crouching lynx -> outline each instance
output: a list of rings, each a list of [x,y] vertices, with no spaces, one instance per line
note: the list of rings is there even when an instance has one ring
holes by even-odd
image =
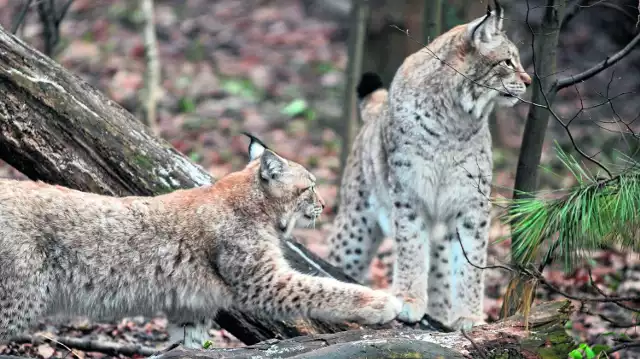
[[[96,318],[135,315],[151,315],[162,310],[173,320],[198,322],[202,317],[213,317],[219,308],[232,308],[279,317],[304,316],[332,322],[353,321],[367,324],[388,322],[394,319],[402,308],[401,301],[389,293],[331,279],[310,276],[295,271],[286,263],[279,245],[283,217],[299,212],[303,216],[318,216],[325,203],[314,189],[315,177],[299,164],[285,159],[264,147],[259,141],[251,140],[250,161],[243,170],[229,174],[212,185],[151,197],[109,197],[31,181],[0,180],[0,339],[4,340],[29,328],[39,316],[51,313],[84,314]]]
[[[514,106],[531,81],[520,63],[518,50],[502,30],[502,8],[496,2],[496,10],[467,24],[455,27],[437,38],[425,48],[408,57],[396,73],[388,92],[383,89],[381,79],[374,72],[363,75],[357,89],[364,124],[355,140],[342,180],[339,209],[330,240],[333,249],[328,259],[356,279],[362,280],[384,235],[394,238],[395,261],[393,268],[392,290],[405,303],[398,319],[415,323],[426,313],[452,329],[466,328],[483,322],[484,275],[478,267],[486,265],[490,205],[489,198],[492,173],[491,139],[487,118],[495,105]]]

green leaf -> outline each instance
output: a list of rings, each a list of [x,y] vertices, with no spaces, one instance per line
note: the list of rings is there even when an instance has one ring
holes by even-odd
[[[195,151],[193,151],[189,153],[189,157],[192,162],[197,163],[201,160],[203,156],[199,153]]]
[[[213,344],[214,343],[210,340],[206,340],[203,344],[203,348],[205,349],[209,349]]]
[[[587,358],[587,359],[591,359],[595,358],[596,355],[592,349],[588,346],[584,349],[585,354]]]
[[[179,108],[181,112],[185,113],[189,113],[194,112],[196,107],[195,103],[192,98],[184,97],[179,100]]]
[[[583,359],[583,355],[577,348],[569,353],[569,357],[573,359]]]
[[[605,352],[610,349],[610,346],[602,344],[594,344],[591,348],[593,351],[594,355],[596,355],[596,356],[603,352]]]
[[[288,116],[293,117],[299,115],[300,115],[305,112],[308,108],[307,102],[303,99],[297,99],[290,102],[284,109],[283,107],[282,113]]]
[[[246,79],[228,78],[221,80],[221,86],[224,90],[230,94],[243,97],[252,100],[256,100],[261,97],[259,92],[251,81]]]

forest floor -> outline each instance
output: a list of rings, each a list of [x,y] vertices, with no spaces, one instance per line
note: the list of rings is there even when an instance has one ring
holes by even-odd
[[[296,236],[313,251],[324,257],[328,250],[325,239],[335,213],[342,125],[340,117],[347,57],[343,39],[336,39],[337,24],[306,17],[299,0],[262,1],[262,6],[251,6],[252,1],[156,0],[156,18],[159,41],[163,91],[159,106],[159,125],[162,137],[217,178],[242,167],[247,161],[247,140],[238,133],[243,130],[253,132],[285,157],[303,164],[319,178],[318,190],[327,201],[327,210],[315,229],[296,229]],[[134,2],[119,0],[75,0],[61,27],[61,44],[54,59],[139,117],[144,95],[144,56],[140,14]],[[111,323],[96,323],[81,317],[61,324],[44,317],[38,331],[52,337],[67,336],[161,347],[178,338],[180,334],[162,316],[155,318],[127,318]],[[637,323],[639,318],[611,303],[589,303],[582,306],[578,300],[574,304],[579,309],[568,327],[579,342],[614,344],[622,340],[640,339]],[[595,253],[590,260],[594,282],[610,295],[640,295],[640,261],[637,255],[607,250]],[[503,130],[495,155],[494,196],[509,196],[513,182],[521,131]],[[586,265],[568,274],[555,264],[544,271],[546,279],[560,290],[578,296],[599,296],[592,287]],[[487,272],[485,306],[489,321],[497,320],[509,276],[496,270]],[[70,357],[69,351],[62,346],[21,344],[0,346],[0,354],[23,355],[43,358]],[[36,14],[32,11],[18,36],[41,50],[40,29]],[[0,0],[0,25],[10,29],[18,1]],[[490,263],[508,262],[509,244],[508,240],[490,245]],[[214,347],[230,347],[243,345],[224,330],[211,329]],[[376,287],[387,287],[379,260],[372,265],[373,282]],[[559,294],[541,285],[536,294],[537,301],[561,298]],[[508,228],[494,218],[491,234],[493,240],[508,234]],[[3,162],[0,166],[0,177],[26,178]],[[73,351],[78,358],[105,358],[110,356],[94,351]],[[542,164],[550,164],[554,154],[550,144],[546,144]],[[556,188],[576,183],[567,175],[557,181]],[[514,112],[523,115],[527,106],[519,105]],[[505,121],[505,126],[519,128],[515,121]],[[631,352],[627,352],[622,358],[632,358]]]

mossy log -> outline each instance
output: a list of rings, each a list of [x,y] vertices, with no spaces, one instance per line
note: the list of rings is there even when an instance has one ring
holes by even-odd
[[[390,358],[444,358],[448,359],[469,358],[508,359],[566,359],[568,353],[575,346],[570,336],[566,333],[564,326],[573,310],[569,301],[563,300],[545,303],[533,308],[528,321],[528,332],[525,328],[525,322],[522,316],[516,315],[499,322],[478,327],[466,333],[466,338],[461,332],[447,333],[430,332],[405,328],[377,330],[355,330],[331,334],[311,335],[283,340],[270,340],[243,348],[231,349],[194,350],[179,347],[154,358],[159,359],[186,359],[190,358],[211,359],[252,358],[256,359],[277,358],[315,359]]]

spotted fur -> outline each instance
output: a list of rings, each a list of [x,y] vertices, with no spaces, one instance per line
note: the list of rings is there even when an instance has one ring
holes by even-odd
[[[419,321],[425,313],[454,329],[483,322],[484,277],[482,271],[472,265],[485,266],[487,252],[492,172],[491,139],[487,118],[495,105],[514,106],[532,80],[522,67],[516,47],[502,30],[502,9],[496,2],[496,10],[469,23],[453,28],[437,38],[425,48],[409,56],[398,70],[388,92],[369,73],[363,76],[361,82],[370,82],[358,94],[361,99],[360,108],[364,123],[353,145],[342,180],[339,209],[330,241],[332,248],[328,259],[362,281],[384,235],[393,238],[395,255],[392,284],[393,291],[405,303],[399,319],[409,322]]]
[[[292,269],[285,260],[280,245],[282,218],[293,215],[308,216],[314,220],[325,203],[315,189],[315,177],[299,164],[282,158],[259,142],[252,139],[250,147],[251,160],[243,170],[229,174],[212,185],[151,197],[109,197],[31,181],[0,180],[0,341],[29,329],[43,315],[58,313],[87,315],[97,319],[137,315],[152,315],[163,310],[174,321],[199,323],[201,318],[214,316],[218,309],[235,309],[284,319],[299,316],[333,322],[354,321],[367,324],[389,322],[401,311],[401,302],[391,294],[362,286],[303,274]]]

